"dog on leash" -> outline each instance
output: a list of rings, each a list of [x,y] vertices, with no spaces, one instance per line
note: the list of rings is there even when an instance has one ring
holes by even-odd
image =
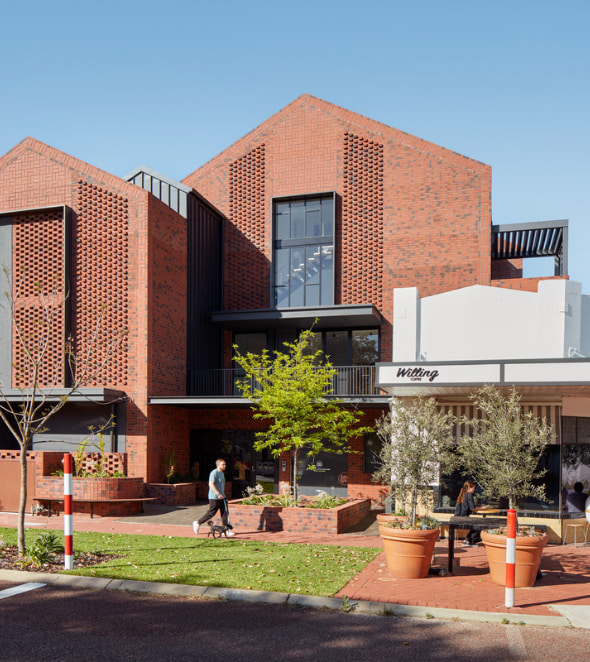
[[[227,538],[228,537],[227,532],[231,529],[224,525],[216,525],[211,521],[209,521],[210,530],[207,535],[208,537],[219,538],[223,535]]]

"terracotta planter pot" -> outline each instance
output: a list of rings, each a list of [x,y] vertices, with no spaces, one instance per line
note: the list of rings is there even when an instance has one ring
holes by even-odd
[[[407,520],[407,516],[381,513],[377,515],[377,520],[381,526],[381,524],[387,524],[388,522],[397,521],[402,522]]]
[[[532,587],[535,583],[543,550],[549,537],[545,534],[540,536],[516,536],[515,588]],[[493,534],[482,530],[481,537],[484,543],[488,560],[492,582],[498,585],[505,586],[506,572],[506,536]]]
[[[398,529],[385,526],[380,522],[379,532],[382,539],[388,565],[389,572],[396,577],[409,578],[423,578],[428,574],[436,541],[439,536],[439,529],[427,530]]]

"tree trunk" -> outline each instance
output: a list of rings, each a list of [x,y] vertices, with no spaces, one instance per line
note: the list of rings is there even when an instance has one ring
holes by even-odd
[[[296,503],[298,499],[297,471],[297,448],[295,448],[293,452],[292,459],[292,476],[293,492],[293,496]]]
[[[412,493],[410,520],[412,527],[415,525],[417,508],[418,496],[417,492],[415,489]]]
[[[23,557],[26,552],[25,537],[25,512],[27,497],[27,458],[28,438],[23,448],[21,444],[20,455],[20,476],[21,480],[19,508],[17,523],[17,543],[19,555]]]

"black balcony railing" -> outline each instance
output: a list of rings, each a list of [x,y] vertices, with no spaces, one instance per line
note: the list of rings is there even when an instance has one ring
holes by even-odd
[[[241,396],[241,392],[237,385],[239,380],[243,380],[244,374],[240,369],[220,369],[216,370],[197,370],[192,372],[191,379],[191,390],[193,395],[204,396]],[[333,378],[332,394],[337,396],[346,397],[378,395],[380,391],[375,388],[375,366],[335,366],[336,372]]]

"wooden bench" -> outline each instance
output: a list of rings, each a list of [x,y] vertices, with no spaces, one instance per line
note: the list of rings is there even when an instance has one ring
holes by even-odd
[[[99,498],[91,499],[73,499],[73,503],[85,503],[90,504],[90,517],[93,518],[93,508],[94,504],[107,503],[111,504],[118,503],[141,503],[141,508],[140,512],[143,512],[143,503],[158,501],[156,497],[144,497],[142,498],[123,498],[117,499],[107,498],[103,499]],[[32,499],[42,505],[47,503],[48,517],[51,517],[51,507],[52,503],[64,503],[64,498],[35,497]]]

